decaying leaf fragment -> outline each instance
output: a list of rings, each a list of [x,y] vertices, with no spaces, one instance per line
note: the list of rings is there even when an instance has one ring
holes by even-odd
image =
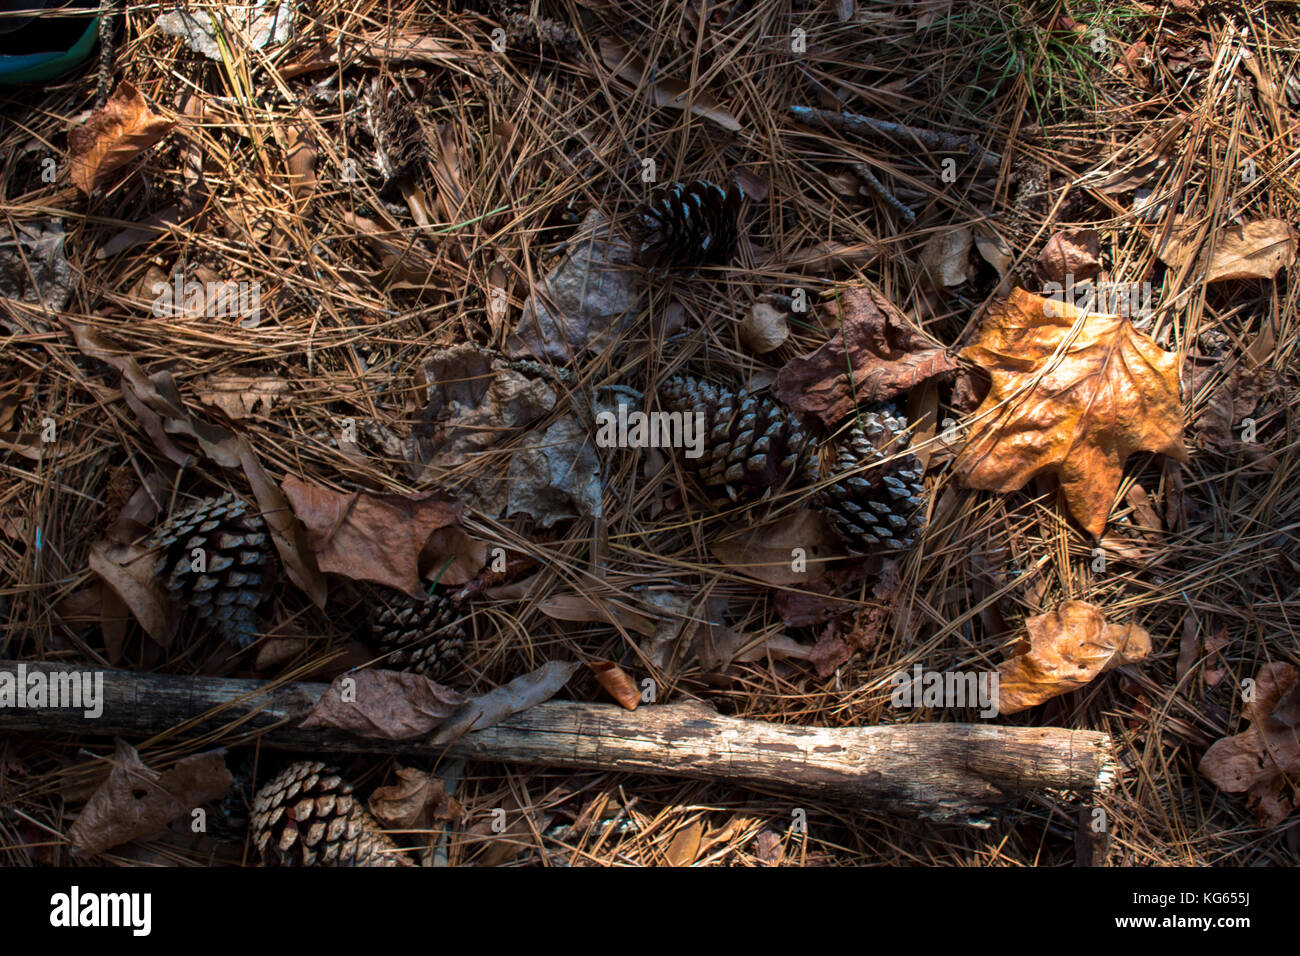
[[[1151,652],[1151,639],[1147,631],[1136,624],[1116,625],[1106,621],[1100,608],[1083,601],[1064,601],[1056,611],[1027,618],[1028,637],[1021,640],[1020,653],[999,665],[999,712],[1004,715],[1015,713],[1086,685],[1100,674],[1120,665],[1144,659]]]
[[[174,122],[152,112],[143,97],[130,82],[122,81],[104,107],[93,114],[83,126],[74,128],[68,132],[70,179],[73,185],[88,196],[111,175],[163,138],[175,126]]]
[[[1182,441],[1182,411],[1178,389],[1178,355],[1164,351],[1122,316],[1080,313],[1072,304],[1043,298],[1017,288],[1008,299],[992,308],[975,342],[961,353],[991,373],[993,384],[970,425],[969,438],[954,465],[966,486],[1005,493],[1016,490],[1041,473],[1057,474],[1071,514],[1095,537],[1101,536],[1121,478],[1124,461],[1135,451],[1148,450],[1187,460]]]
[[[135,748],[119,739],[108,778],[94,792],[70,829],[69,836],[75,850],[80,854],[93,855],[136,838],[153,833],[205,803],[224,797],[234,780],[225,765],[225,750],[215,750],[185,757],[165,772],[154,771],[141,760]]]
[[[1248,794],[1248,804],[1254,807],[1261,826],[1278,826],[1295,810],[1297,782],[1300,778],[1300,671],[1286,663],[1274,662],[1264,666],[1255,678],[1254,699],[1246,705],[1245,714],[1251,725],[1245,732],[1216,741],[1205,753],[1197,769],[1220,789],[1227,792]]]
[[[793,411],[813,413],[830,427],[842,420],[858,403],[888,399],[923,382],[958,368],[955,360],[940,345],[911,324],[893,304],[874,286],[846,290],[839,300],[841,327],[826,343],[812,353],[793,359],[778,372],[774,388],[777,397]]]

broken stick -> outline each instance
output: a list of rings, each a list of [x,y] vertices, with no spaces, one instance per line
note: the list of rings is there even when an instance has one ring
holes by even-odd
[[[431,747],[422,739],[393,740],[364,737],[333,729],[302,729],[299,725],[329,685],[195,677],[60,666],[52,663],[0,661],[0,687],[15,688],[20,668],[28,684],[38,672],[50,687],[71,675],[102,676],[99,717],[85,717],[84,706],[60,709],[0,706],[0,732],[166,738],[168,745],[187,739],[199,746],[261,745],[315,753],[332,751],[422,754],[498,762],[680,776],[751,787],[793,799],[810,796],[931,819],[987,826],[991,808],[1035,790],[1106,790],[1116,772],[1109,735],[1092,731],[929,722],[839,729],[784,725],[726,717],[699,703],[644,706],[631,713],[613,704],[548,701],[445,746]]]

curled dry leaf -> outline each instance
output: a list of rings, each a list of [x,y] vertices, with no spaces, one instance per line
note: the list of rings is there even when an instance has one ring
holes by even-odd
[[[790,360],[778,373],[774,390],[779,400],[795,411],[812,413],[829,426],[837,425],[858,403],[888,399],[928,380],[958,368],[956,361],[947,351],[914,326],[872,285],[845,291],[840,300],[841,329],[815,352]]]
[[[636,710],[641,700],[640,693],[632,679],[620,666],[612,662],[597,661],[589,664],[602,688],[616,701],[628,711]]]
[[[431,746],[445,745],[470,732],[488,728],[517,713],[550,699],[578,669],[579,663],[551,661],[539,668],[468,702],[463,709],[441,727],[429,742]]]
[[[399,672],[371,668],[342,674],[335,678],[300,725],[304,729],[337,729],[365,737],[401,740],[427,735],[462,708],[468,700],[465,696],[415,673]]]
[[[1286,663],[1275,662],[1265,665],[1255,677],[1255,698],[1245,706],[1245,716],[1251,726],[1246,732],[1217,740],[1206,752],[1199,765],[1199,771],[1224,792],[1248,794],[1248,805],[1253,806],[1262,826],[1279,826],[1294,811],[1296,804],[1296,782],[1300,777],[1300,671]]]
[[[133,839],[154,833],[183,816],[188,817],[195,808],[225,796],[234,782],[225,764],[225,749],[185,757],[168,770],[160,773],[151,769],[141,761],[135,748],[118,739],[108,778],[94,792],[69,830],[69,837],[75,852],[86,855],[94,855]]]
[[[1146,630],[1135,624],[1121,626],[1106,622],[1100,607],[1081,601],[1064,601],[1056,611],[1027,618],[1028,638],[1021,640],[1017,655],[999,665],[999,712],[1004,715],[1013,714],[1084,686],[1102,673],[1120,665],[1143,660],[1151,652],[1151,638]]]
[[[755,302],[740,324],[740,337],[745,344],[759,354],[765,354],[778,348],[789,338],[790,330],[786,315],[774,306],[764,302]]]
[[[1206,283],[1245,279],[1271,279],[1279,270],[1296,264],[1298,231],[1289,223],[1280,219],[1266,219],[1227,227],[1215,239],[1213,252],[1204,266]],[[1171,236],[1159,253],[1160,258],[1170,267],[1181,268],[1200,254],[1202,247],[1196,243],[1193,230],[1177,236]]]
[[[599,44],[601,59],[614,74],[639,88],[646,87],[655,106],[686,110],[709,119],[730,132],[738,132],[741,124],[707,92],[662,75],[656,70],[649,70],[643,58],[620,40],[602,37]]]
[[[1045,299],[1017,288],[1009,298],[991,309],[974,343],[961,353],[991,373],[992,385],[970,426],[969,439],[957,458],[955,469],[968,487],[1007,493],[1042,473],[1057,474],[1071,514],[1095,537],[1100,538],[1121,479],[1124,461],[1136,450],[1150,450],[1186,461],[1182,440],[1182,413],[1178,388],[1179,356],[1163,351],[1122,316],[1079,313],[1071,303]]]
[[[175,126],[174,122],[152,112],[143,97],[129,81],[122,81],[102,109],[95,111],[83,126],[73,128],[68,135],[70,177],[71,183],[88,196],[114,173],[164,137]]]
[[[1064,284],[1070,281],[1077,283],[1094,277],[1100,272],[1100,236],[1094,229],[1074,228],[1059,231],[1051,237],[1038,257],[1037,274],[1042,281]]]
[[[307,530],[307,541],[322,571],[341,574],[352,579],[374,581],[419,597],[422,593],[418,563],[434,530],[454,526],[459,520],[462,504],[442,492],[428,492],[417,495],[380,494],[339,492],[289,476],[281,484],[297,516]],[[433,556],[435,565],[441,567],[450,556]]]
[[[387,828],[406,830],[416,829],[425,830],[433,829],[436,825],[461,818],[463,811],[461,805],[447,793],[443,781],[434,774],[421,771],[415,768],[398,766],[397,771],[398,782],[393,785],[377,788],[369,798],[368,807],[372,815]]]

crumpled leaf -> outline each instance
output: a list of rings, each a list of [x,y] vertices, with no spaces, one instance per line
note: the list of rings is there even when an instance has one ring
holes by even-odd
[[[61,219],[45,218],[22,221],[7,218],[0,221],[0,296],[51,313],[62,312],[66,306],[78,279],[67,261],[65,250],[65,233]],[[20,333],[22,329],[6,319],[2,323],[13,332]],[[0,317],[8,313],[0,310]]]
[[[1247,804],[1254,808],[1261,826],[1276,827],[1294,812],[1296,782],[1300,777],[1300,672],[1283,661],[1263,665],[1255,679],[1255,700],[1246,704],[1244,715],[1252,726],[1242,733],[1217,740],[1203,755],[1198,770],[1224,792],[1248,794]]]
[[[536,430],[527,434],[512,455],[507,482],[508,494],[507,516],[526,514],[538,521],[543,528],[549,528],[559,521],[577,517],[600,517],[602,501],[601,464],[591,431],[574,415],[567,415],[554,423],[543,432]]]
[[[317,184],[316,164],[319,152],[308,133],[296,126],[291,126],[286,132],[286,147],[285,160],[289,175],[289,190],[294,199],[302,204],[314,194]]]
[[[1198,447],[1224,454],[1235,454],[1246,445],[1240,438],[1240,423],[1254,414],[1262,399],[1275,392],[1277,381],[1276,373],[1268,367],[1252,367],[1243,363],[1234,367],[1225,380],[1210,395],[1195,422],[1196,443]],[[1256,451],[1263,454],[1264,449],[1257,446]]]
[[[275,6],[266,4],[266,0],[256,0],[252,3],[226,5],[219,8],[219,20],[221,40],[229,48],[256,49],[284,42],[290,36],[294,15],[293,5],[287,2]],[[216,61],[222,61],[221,47],[216,36],[212,13],[202,10],[179,10],[159,15],[155,23],[161,31],[169,35],[185,39],[190,49]]]
[[[167,647],[175,635],[178,619],[160,589],[154,571],[157,556],[149,549],[136,545],[103,540],[92,543],[88,558],[89,567],[119,597],[152,640],[160,646]]]
[[[357,234],[366,237],[380,263],[380,268],[384,278],[417,286],[426,283],[435,270],[436,260],[418,237],[414,237],[400,230],[389,229],[374,220],[346,211],[342,215],[345,224]],[[271,226],[269,221],[266,225],[268,232]]]
[[[122,80],[103,108],[95,112],[83,126],[72,128],[68,134],[70,182],[88,196],[113,174],[163,138],[175,125],[173,121],[152,112],[143,97],[130,82]]]
[[[1037,274],[1042,281],[1065,284],[1070,276],[1075,284],[1092,278],[1100,272],[1100,236],[1094,229],[1072,228],[1056,232],[1047,242],[1037,260]]]
[[[588,663],[602,688],[616,701],[628,711],[636,710],[641,700],[640,692],[630,676],[616,663],[604,661],[595,661]]]
[[[418,597],[424,593],[420,584],[419,560],[434,530],[456,525],[464,506],[450,496],[436,491],[413,495],[340,492],[289,475],[281,485],[293,507],[293,511],[307,530],[307,541],[322,571],[341,574],[351,579],[374,581]]]
[[[804,510],[791,513],[773,522],[745,526],[711,542],[710,550],[719,562],[737,572],[770,585],[802,584],[817,578],[841,550],[838,537],[819,511]],[[802,569],[796,570],[796,561],[802,562]],[[803,555],[795,555],[795,549],[801,549]]]
[[[428,400],[410,445],[411,476],[422,483],[457,484],[457,493],[478,510],[497,518],[508,506],[507,490],[504,480],[508,471],[504,456],[485,456],[490,449],[510,439],[554,407],[558,395],[544,379],[530,377],[510,368],[490,352],[467,343],[438,351],[425,362],[422,373]],[[487,459],[485,468],[473,469],[480,456]]]
[[[999,714],[1013,714],[1084,686],[1101,674],[1115,667],[1144,659],[1151,652],[1151,639],[1148,631],[1133,623],[1122,626],[1108,623],[1097,606],[1084,601],[1066,601],[1055,611],[1026,619],[1027,639],[1021,639],[1015,656],[999,665]]]
[[[399,766],[396,771],[398,783],[375,789],[368,801],[368,810],[385,828],[405,830],[417,829],[426,830],[432,829],[438,824],[458,819],[463,815],[463,807],[447,793],[443,781],[433,773],[427,773],[416,768]]]
[[[745,344],[759,354],[765,354],[778,348],[789,338],[790,330],[786,314],[769,303],[763,302],[755,302],[740,324],[740,337]]]
[[[426,735],[460,710],[470,700],[459,692],[434,682],[419,674],[371,668],[341,674],[335,678],[300,725],[302,729],[338,729],[361,736],[395,740],[403,740]]]
[[[1170,267],[1181,268],[1201,254],[1200,267],[1205,269],[1205,282],[1224,282],[1238,278],[1273,278],[1278,270],[1295,264],[1297,235],[1295,228],[1285,219],[1265,219],[1238,225],[1226,226],[1214,242],[1214,252],[1206,262],[1201,243],[1197,243],[1195,228],[1172,233],[1160,251],[1160,259]]]
[[[1112,168],[1108,171],[1103,168],[1087,175],[1081,182],[1082,186],[1110,195],[1118,194],[1133,190],[1142,185],[1167,166],[1175,154],[1175,148],[1190,120],[1189,114],[1184,113],[1175,117],[1160,129],[1143,134],[1120,150],[1109,164]]]
[[[458,714],[441,726],[428,743],[435,747],[451,743],[467,733],[488,728],[515,714],[550,699],[581,666],[576,662],[550,661],[535,670],[468,702]]]
[[[184,409],[179,393],[169,371],[146,376],[135,359],[90,326],[65,317],[64,322],[72,332],[79,348],[86,355],[111,365],[120,372],[123,397],[160,450],[174,463],[187,467],[192,457],[170,441],[169,434],[182,434],[194,438],[204,455],[224,468],[241,468],[247,478],[282,562],[290,578],[319,607],[324,607],[326,598],[325,580],[307,544],[302,527],[295,518],[282,492],[266,473],[246,437],[234,434],[191,415]]]
[[[628,240],[599,209],[592,209],[569,244],[568,251],[525,302],[520,320],[505,346],[512,359],[531,356],[567,364],[585,350],[599,351],[623,333],[638,312],[637,271],[632,265],[632,249]]]
[[[268,414],[274,406],[277,399],[290,387],[288,382],[276,376],[265,376],[257,377],[228,372],[219,372],[201,377],[194,384],[195,394],[201,402],[221,409],[232,421]]]
[[[922,266],[933,283],[940,287],[954,287],[965,283],[971,276],[970,252],[973,242],[972,232],[966,226],[939,232],[930,238],[922,248],[919,258]]]
[[[810,412],[830,427],[836,425],[860,402],[877,401],[893,397],[925,381],[958,368],[956,360],[947,351],[914,326],[871,284],[845,291],[840,300],[841,327],[834,336],[814,352],[789,361],[778,373],[773,390],[779,399],[794,412]],[[846,371],[852,368],[852,383]]]
[[[639,88],[646,86],[654,105],[690,111],[694,114],[708,118],[730,132],[740,131],[740,123],[707,92],[661,74],[655,69],[648,69],[644,59],[621,40],[603,37],[599,41],[600,58],[614,74]]]
[[[136,838],[152,834],[204,804],[223,798],[234,782],[225,764],[225,749],[219,749],[183,758],[167,771],[160,773],[151,769],[141,761],[136,748],[118,739],[108,778],[95,790],[69,830],[69,838],[76,853],[91,856]]]
[[[1213,252],[1206,261],[1203,251],[1205,246],[1196,242],[1196,229],[1173,233],[1159,252],[1160,259],[1171,267],[1180,268],[1200,255],[1206,283],[1244,279],[1272,279],[1279,269],[1293,266],[1296,260],[1298,233],[1290,223],[1280,219],[1265,219],[1238,225],[1228,225],[1215,239]]]
[[[1135,451],[1148,450],[1187,460],[1182,443],[1182,414],[1178,386],[1179,356],[1162,350],[1149,337],[1136,331],[1127,318],[1089,313],[1084,319],[1071,303],[1045,299],[1017,288],[1008,299],[991,308],[975,342],[961,353],[992,374],[992,386],[970,425],[969,437],[954,466],[967,487],[1006,493],[1017,489],[1042,472],[1057,474],[1071,514],[1095,537],[1100,538],[1121,479],[1124,461]]]

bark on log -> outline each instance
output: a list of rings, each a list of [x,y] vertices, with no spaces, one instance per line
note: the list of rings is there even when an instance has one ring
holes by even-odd
[[[149,738],[166,734],[167,742],[192,741],[198,746],[241,746],[260,740],[263,746],[317,753],[326,751],[412,753],[499,762],[681,776],[748,786],[792,799],[811,796],[939,820],[986,826],[991,808],[1037,789],[1106,790],[1115,768],[1109,735],[1091,731],[945,723],[826,728],[783,725],[724,717],[703,704],[645,706],[631,713],[615,705],[549,701],[446,746],[432,748],[421,739],[394,741],[297,726],[329,685],[190,677],[69,667],[37,662],[0,661],[0,682],[6,673],[102,674],[102,714],[86,718],[82,709],[0,707],[0,731]]]

